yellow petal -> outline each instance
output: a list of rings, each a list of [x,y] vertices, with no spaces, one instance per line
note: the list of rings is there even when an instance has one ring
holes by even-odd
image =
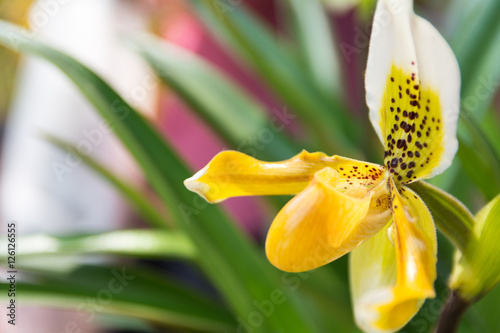
[[[350,184],[351,188],[345,190],[342,179],[343,175],[328,167],[317,172],[309,186],[302,192],[287,203],[274,220],[267,237],[266,246],[266,253],[271,263],[281,270],[292,272],[299,272],[313,269],[330,262],[345,254],[382,228],[390,218],[389,199],[388,189],[384,178],[369,186]]]
[[[436,277],[436,254],[437,250],[435,228],[430,213],[420,198],[408,188],[402,188],[399,194],[393,186],[393,222],[391,226],[386,228],[354,250],[351,256],[350,267],[351,285],[355,316],[358,325],[366,332],[393,332],[404,326],[417,312],[426,298],[434,297],[433,283]]]
[[[337,156],[330,157],[320,152],[312,153],[304,151],[288,160],[279,162],[265,162],[236,151],[224,151],[215,156],[210,163],[190,178],[185,180],[184,184],[190,190],[198,194],[210,202],[219,202],[229,197],[255,195],[283,195],[299,193],[308,186],[315,172],[325,167],[330,167],[341,173],[342,183],[346,188],[351,183],[357,182],[368,183],[375,182],[381,175],[383,170],[379,165],[344,158]]]
[[[456,129],[459,111],[460,75],[458,64],[449,46],[436,29],[429,22],[413,14],[413,2],[409,0],[397,1],[379,0],[375,14],[367,67],[366,78],[367,103],[370,109],[370,118],[384,146],[385,152],[384,164],[393,171],[396,182],[400,184],[431,177],[441,172],[449,166],[457,150]]]

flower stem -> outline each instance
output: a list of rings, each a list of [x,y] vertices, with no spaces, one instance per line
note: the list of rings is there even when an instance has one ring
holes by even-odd
[[[452,292],[445,305],[442,312],[435,330],[434,333],[452,333],[457,332],[461,319],[463,315],[471,304],[471,302],[465,300],[460,297],[456,291],[452,291]]]

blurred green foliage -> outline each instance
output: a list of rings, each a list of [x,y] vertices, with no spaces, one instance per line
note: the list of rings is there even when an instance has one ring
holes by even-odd
[[[0,74],[0,122],[4,121],[13,92],[15,77],[19,56],[16,54],[11,52],[3,48],[0,51],[0,63],[2,64]],[[4,20],[22,25],[26,25],[26,17],[28,9],[32,2],[32,0],[19,0],[15,1],[5,0],[0,0],[0,20]]]
[[[151,258],[155,260],[175,259],[195,268],[216,290],[216,294],[201,294],[190,286],[154,271],[146,273],[134,265],[126,271],[138,278],[102,310],[151,322],[153,328],[203,332],[233,332],[241,325],[251,326],[252,332],[357,332],[351,312],[346,272],[346,257],[312,272],[297,274],[280,272],[269,264],[257,242],[249,238],[220,207],[201,203],[197,197],[185,189],[182,182],[192,173],[153,126],[130,106],[98,76],[70,57],[48,46],[24,36],[18,27],[2,22],[0,26],[0,43],[23,53],[44,58],[62,70],[82,92],[104,119],[112,124],[116,134],[135,158],[145,177],[162,203],[161,211],[168,211],[169,222],[144,197],[142,193],[88,157],[85,162],[121,193],[141,217],[150,222],[151,231],[129,231],[98,235],[77,235],[67,238],[47,237],[59,245],[59,251],[51,252],[41,246],[22,256],[27,257],[93,254]],[[280,7],[287,15],[287,34],[277,34],[244,6],[228,1],[223,8],[208,0],[192,0],[192,8],[215,36],[261,78],[265,85],[294,113],[308,135],[298,138],[285,131],[273,133],[273,140],[260,150],[258,141],[250,143],[259,158],[273,160],[288,158],[303,148],[354,157],[367,157],[375,162],[383,157],[367,116],[359,118],[348,107],[347,92],[343,82],[345,61],[336,41],[338,35],[319,1],[282,0]],[[500,146],[498,110],[491,106],[498,86],[491,86],[478,97],[477,90],[487,77],[490,82],[499,82],[500,62],[496,61],[500,47],[500,24],[496,17],[500,10],[497,0],[466,1],[451,0],[440,15],[446,22],[449,40],[457,55],[463,75],[461,123],[459,127],[460,151],[453,167],[432,182],[460,199],[473,213],[488,199],[500,192]],[[242,140],[253,137],[268,126],[270,114],[263,105],[214,66],[197,56],[154,37],[130,35],[127,41],[154,69],[164,84],[172,90],[232,148],[237,149]],[[26,264],[24,269],[32,275],[32,282],[22,285],[24,301],[68,307],[78,306],[86,298],[97,294],[114,270],[119,270],[124,266],[80,266],[66,274]],[[426,302],[419,313],[401,332],[430,332],[446,299],[446,283],[451,267],[453,248],[450,241],[440,235],[437,289],[437,298]],[[460,332],[499,332],[500,324],[497,314],[486,309],[500,307],[498,288],[468,311]],[[356,16],[354,24],[365,27],[373,3],[364,0],[362,14]],[[157,245],[150,248],[120,246],[120,239],[141,243],[145,236]],[[14,56],[1,48],[0,61],[9,65]],[[115,238],[117,244],[89,249],[90,241],[106,243]],[[78,152],[52,137],[55,144],[74,153]],[[366,46],[356,61],[363,62],[367,50]],[[468,104],[477,99],[473,108]]]

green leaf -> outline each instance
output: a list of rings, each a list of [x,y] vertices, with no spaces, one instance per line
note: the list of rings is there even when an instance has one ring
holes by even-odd
[[[190,176],[190,172],[152,126],[100,78],[84,66],[68,56],[41,43],[25,37],[25,32],[17,27],[0,21],[0,43],[15,49],[44,58],[57,66],[69,77],[88,99],[105,120],[109,122],[115,132],[138,162],[150,184],[169,207],[171,216],[176,225],[188,235],[199,253],[203,254],[199,261],[200,266],[224,297],[236,315],[246,320],[256,309],[255,302],[276,301],[273,305],[273,315],[268,317],[259,327],[251,327],[256,332],[280,331],[293,332],[301,332],[314,331],[314,324],[301,313],[302,306],[298,295],[293,293],[282,285],[276,271],[260,254],[250,241],[218,207],[202,202],[199,197],[184,188],[182,181]]]
[[[236,86],[238,85],[214,67],[193,53],[150,35],[140,35],[127,40],[142,55],[163,81],[170,87],[225,140],[235,149],[271,160],[284,159],[289,158],[299,151],[284,134],[285,128],[295,116],[281,110],[272,110],[277,114],[270,118],[258,103]]]
[[[341,88],[341,70],[332,32],[332,28],[329,23],[327,14],[322,5],[321,1],[315,0],[304,1],[300,0],[287,0],[284,5],[288,7],[288,10],[285,9],[288,18],[289,18],[294,38],[298,43],[301,62],[307,71],[312,80],[323,94],[328,95],[334,94],[338,97],[343,91]]]
[[[301,288],[301,291],[307,299],[311,305],[307,305],[312,315],[322,318],[321,322],[327,327],[319,332],[356,332],[358,331],[353,319],[349,289],[347,278],[347,272],[341,272],[346,274],[341,274],[340,260],[312,271],[301,273],[286,273],[286,278]]]
[[[460,64],[462,77],[462,94],[463,100],[462,104],[465,112],[476,120],[480,119],[489,105],[499,84],[500,74],[500,65],[498,61],[498,55],[500,51],[500,22],[497,17],[500,10],[500,2],[493,0],[483,0],[477,1],[455,0],[449,12],[449,30],[453,32],[451,44],[455,51]]]
[[[152,274],[146,273],[144,269],[133,269],[122,267],[110,267],[84,266],[66,275],[29,274],[31,280],[37,281],[28,283],[17,281],[16,287],[19,291],[15,297],[21,305],[36,304],[47,306],[72,307],[79,310],[86,320],[93,320],[101,311],[129,316],[148,320],[163,326],[171,326],[196,330],[202,332],[213,332],[234,331],[236,324],[234,320],[228,312],[218,304],[208,299],[189,291],[183,286],[164,277],[159,278]],[[1,283],[1,288],[6,291],[9,287],[6,283]],[[8,293],[3,293],[0,297],[6,298]]]
[[[460,147],[458,153],[463,169],[479,188],[488,201],[491,199],[500,191],[500,163],[496,154],[486,138],[476,130],[472,130],[475,138],[476,139],[470,140],[464,139],[460,141]],[[471,126],[468,128],[472,128],[476,126]]]
[[[500,192],[500,157],[494,150],[478,124],[484,116],[494,97],[500,83],[500,64],[497,59],[500,51],[500,22],[497,15],[500,10],[500,2],[493,0],[470,1],[462,0],[454,0],[451,4],[451,9],[448,16],[448,30],[452,33],[451,45],[454,49],[461,68],[462,83],[461,115],[458,130],[459,144],[459,156],[465,171],[481,190],[487,199],[491,199],[496,193]]]
[[[500,157],[486,136],[473,119],[466,117],[460,117],[457,134],[459,143],[459,147],[457,155],[460,159],[461,165],[463,169],[480,190],[487,199],[491,199],[496,193],[500,192]],[[458,177],[461,173],[457,171],[458,165],[454,164],[446,172],[447,176]],[[448,184],[458,181],[454,179],[448,182]]]
[[[156,333],[154,329],[150,323],[144,320],[138,318],[116,314],[107,313],[103,313],[98,316],[95,327],[96,326],[101,329],[105,332],[123,332],[146,333]]]
[[[63,236],[38,235],[20,236],[18,240],[19,246],[18,256],[31,258],[34,256],[46,255],[99,254],[109,254],[138,257],[151,258],[171,258],[187,260],[195,260],[196,256],[196,249],[187,236],[181,232],[169,230],[149,230],[141,229],[139,230],[128,230],[114,231],[97,234],[85,235]],[[7,240],[0,240],[0,247],[7,247]]]
[[[500,128],[500,116],[495,108],[491,107],[487,113],[481,124],[481,127],[484,131],[485,135],[488,139],[488,141],[492,144],[494,149],[499,156],[500,154],[500,133],[497,128]]]
[[[81,154],[77,149],[67,142],[47,134],[45,138],[54,145],[82,159],[84,163],[99,175],[109,182],[128,202],[135,210],[135,211],[154,227],[159,228],[167,228],[165,217],[160,214],[157,208],[150,203],[142,192],[116,176],[109,170],[98,162],[87,155]]]
[[[464,205],[454,197],[434,186],[422,181],[418,181],[407,185],[421,197],[429,209],[437,227],[450,241],[462,251],[465,249],[472,235],[472,229],[474,224],[474,220],[472,215]]]
[[[235,6],[228,3],[207,0],[199,1],[191,1],[191,3],[212,30],[223,34],[223,38],[232,49],[237,51],[257,71],[264,80],[290,109],[298,114],[306,125],[308,125],[312,135],[317,135],[324,147],[332,147],[336,153],[352,156],[360,153],[355,143],[359,139],[360,130],[346,112],[343,103],[331,93],[327,96],[321,93],[307,75],[294,61],[287,51],[280,47],[281,39],[276,39],[265,25],[247,12],[243,6]]]

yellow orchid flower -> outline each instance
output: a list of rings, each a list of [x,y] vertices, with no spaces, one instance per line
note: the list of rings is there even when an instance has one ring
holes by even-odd
[[[485,295],[497,285],[500,281],[500,245],[498,242],[500,235],[500,195],[498,195],[479,211],[474,218],[475,222],[473,230],[473,235],[462,254],[457,251],[453,268],[449,283],[452,290],[456,291],[460,298],[467,302],[476,301]]]
[[[351,284],[356,321],[365,332],[392,332],[404,326],[418,310],[426,298],[434,297],[433,283],[436,277],[436,233],[432,217],[422,200],[406,184],[438,174],[449,166],[457,150],[456,128],[459,108],[460,73],[454,54],[443,38],[430,23],[414,14],[412,0],[379,0],[375,13],[366,74],[367,103],[370,110],[370,119],[385,148],[384,166],[321,153],[302,152],[288,160],[280,162],[264,162],[235,151],[224,151],[215,156],[210,163],[185,182],[186,187],[213,203],[235,196],[296,194],[276,216],[267,235],[266,253],[271,263],[282,271],[297,272],[311,270],[328,263],[352,251],[350,263]]]

